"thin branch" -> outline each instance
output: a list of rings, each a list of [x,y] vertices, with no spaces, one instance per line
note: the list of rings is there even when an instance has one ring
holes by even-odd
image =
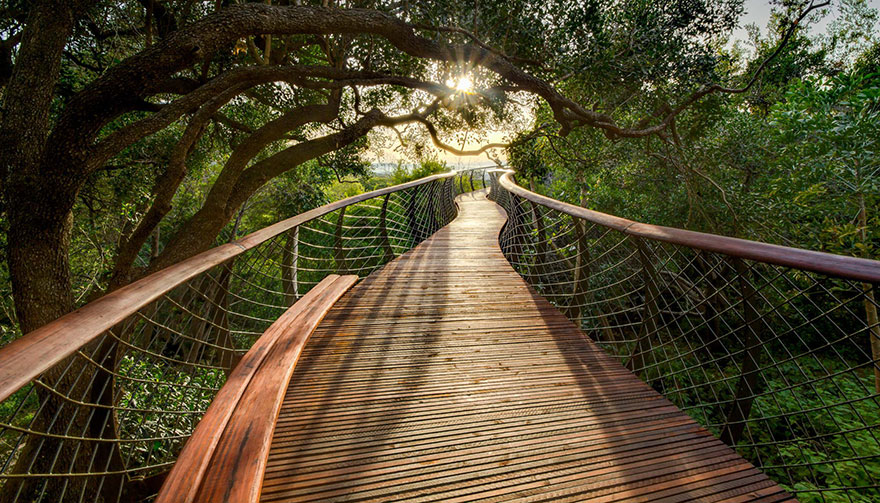
[[[252,37],[247,37],[246,43],[248,48],[248,52],[258,65],[267,65],[268,61],[263,58],[259,53],[259,51],[254,42]]]
[[[668,113],[662,122],[657,125],[640,129],[623,129],[610,124],[600,125],[614,135],[625,137],[642,137],[655,134],[667,128],[678,115],[704,97],[717,92],[732,94],[739,94],[747,92],[757,81],[768,64],[780,54],[803,20],[812,12],[820,8],[827,6],[831,3],[828,1],[817,4],[812,2],[791,24],[785,32],[774,52],[761,63],[745,86],[738,88],[723,87],[719,83],[703,87],[690,95]]]
[[[513,63],[524,64],[537,67],[545,71],[552,71],[554,70],[543,62],[526,58],[517,57],[508,55],[501,51],[486,44],[472,32],[462,28],[445,26],[435,26],[424,24],[411,24],[412,27],[428,31],[434,31],[444,33],[456,33],[464,35],[481,48]]]
[[[803,20],[812,12],[821,8],[828,6],[831,2],[827,1],[817,4],[811,1],[809,6],[794,20],[784,34],[773,53],[762,61],[758,68],[755,71],[746,86],[739,88],[733,88],[719,87],[719,92],[731,93],[735,94],[747,92],[757,81],[764,68],[774,59],[780,54]]]
[[[401,147],[405,148],[407,145],[407,143],[404,138],[401,132],[397,127],[393,126],[388,126],[388,128],[395,132],[397,136],[400,143]]]
[[[63,55],[72,62],[78,66],[96,73],[102,73],[106,69],[102,66],[99,66],[88,63],[84,61],[73,53],[68,50],[63,51]]]
[[[218,123],[228,127],[234,129],[247,133],[252,133],[255,131],[245,124],[231,118],[220,112],[216,112],[212,117],[212,120]]]
[[[414,120],[422,124],[427,130],[431,138],[433,143],[436,147],[444,150],[458,156],[474,156],[479,155],[491,149],[498,148],[507,148],[512,144],[504,143],[493,143],[485,144],[476,149],[468,150],[456,148],[443,142],[439,138],[438,133],[434,125],[430,121],[425,118],[415,116]]]

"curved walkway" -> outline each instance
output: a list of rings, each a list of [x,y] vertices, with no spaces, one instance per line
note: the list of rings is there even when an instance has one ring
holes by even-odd
[[[459,196],[459,218],[426,241],[353,287],[332,309],[312,337],[296,368],[276,428],[262,492],[262,501],[708,501],[782,501],[794,499],[677,408],[605,354],[555,308],[529,287],[511,267],[498,248],[498,234],[506,218],[503,211],[479,192]]]

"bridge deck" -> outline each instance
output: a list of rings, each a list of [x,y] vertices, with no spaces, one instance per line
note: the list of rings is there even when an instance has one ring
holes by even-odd
[[[784,501],[792,497],[603,352],[516,274],[499,250],[497,236],[505,218],[502,210],[479,193],[460,197],[461,216],[430,239],[355,286],[333,308],[313,336],[296,369],[276,429],[263,488],[262,501],[678,501]]]

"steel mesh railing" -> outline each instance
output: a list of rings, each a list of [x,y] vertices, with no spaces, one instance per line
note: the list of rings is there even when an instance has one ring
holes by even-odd
[[[68,356],[18,389],[7,389],[0,407],[0,501],[141,501],[154,495],[183,444],[240,357],[275,319],[306,292],[330,273],[358,274],[362,278],[431,235],[454,218],[457,212],[453,199],[457,190],[453,174],[443,174],[344,200],[279,223],[178,265],[178,277],[161,270],[140,283],[170,282],[157,298],[145,297],[146,287],[114,292],[110,295],[134,297],[135,307],[126,313],[100,313],[100,308],[87,308],[52,322],[58,327],[44,327],[0,350],[0,362],[18,357],[18,349],[32,343],[48,347],[66,344],[65,323],[86,317],[116,316],[120,321],[87,337],[85,345],[68,348]],[[40,339],[54,330],[55,339]],[[205,269],[194,275],[185,269]]]
[[[803,501],[880,501],[880,329],[877,319],[877,290],[880,262],[828,255],[639,224],[542,198],[517,186],[508,171],[492,171],[491,197],[506,210],[509,219],[500,238],[503,252],[520,275],[578,325],[607,352]]]
[[[490,181],[490,172],[497,168],[493,167],[483,167],[469,168],[458,170],[455,177],[454,184],[457,194],[479,191],[489,187]]]

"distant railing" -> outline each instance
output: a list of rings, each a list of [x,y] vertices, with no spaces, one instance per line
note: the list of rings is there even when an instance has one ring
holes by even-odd
[[[876,293],[880,278],[880,262],[833,255],[639,223],[567,204],[523,189],[514,182],[511,171],[491,171],[491,197],[505,208],[509,219],[500,238],[505,256],[525,279],[619,361],[803,501],[880,501],[880,331]]]
[[[481,190],[489,186],[490,180],[489,172],[495,169],[494,167],[479,167],[475,168],[468,168],[456,171],[455,181],[454,183],[457,193],[460,194],[477,191]]]
[[[363,277],[421,242],[455,217],[455,173],[446,173],[348,198],[295,216],[166,268],[103,297],[1,348],[0,352],[0,501],[140,501],[155,495],[182,446],[241,356],[279,315],[329,274],[354,274]]]

